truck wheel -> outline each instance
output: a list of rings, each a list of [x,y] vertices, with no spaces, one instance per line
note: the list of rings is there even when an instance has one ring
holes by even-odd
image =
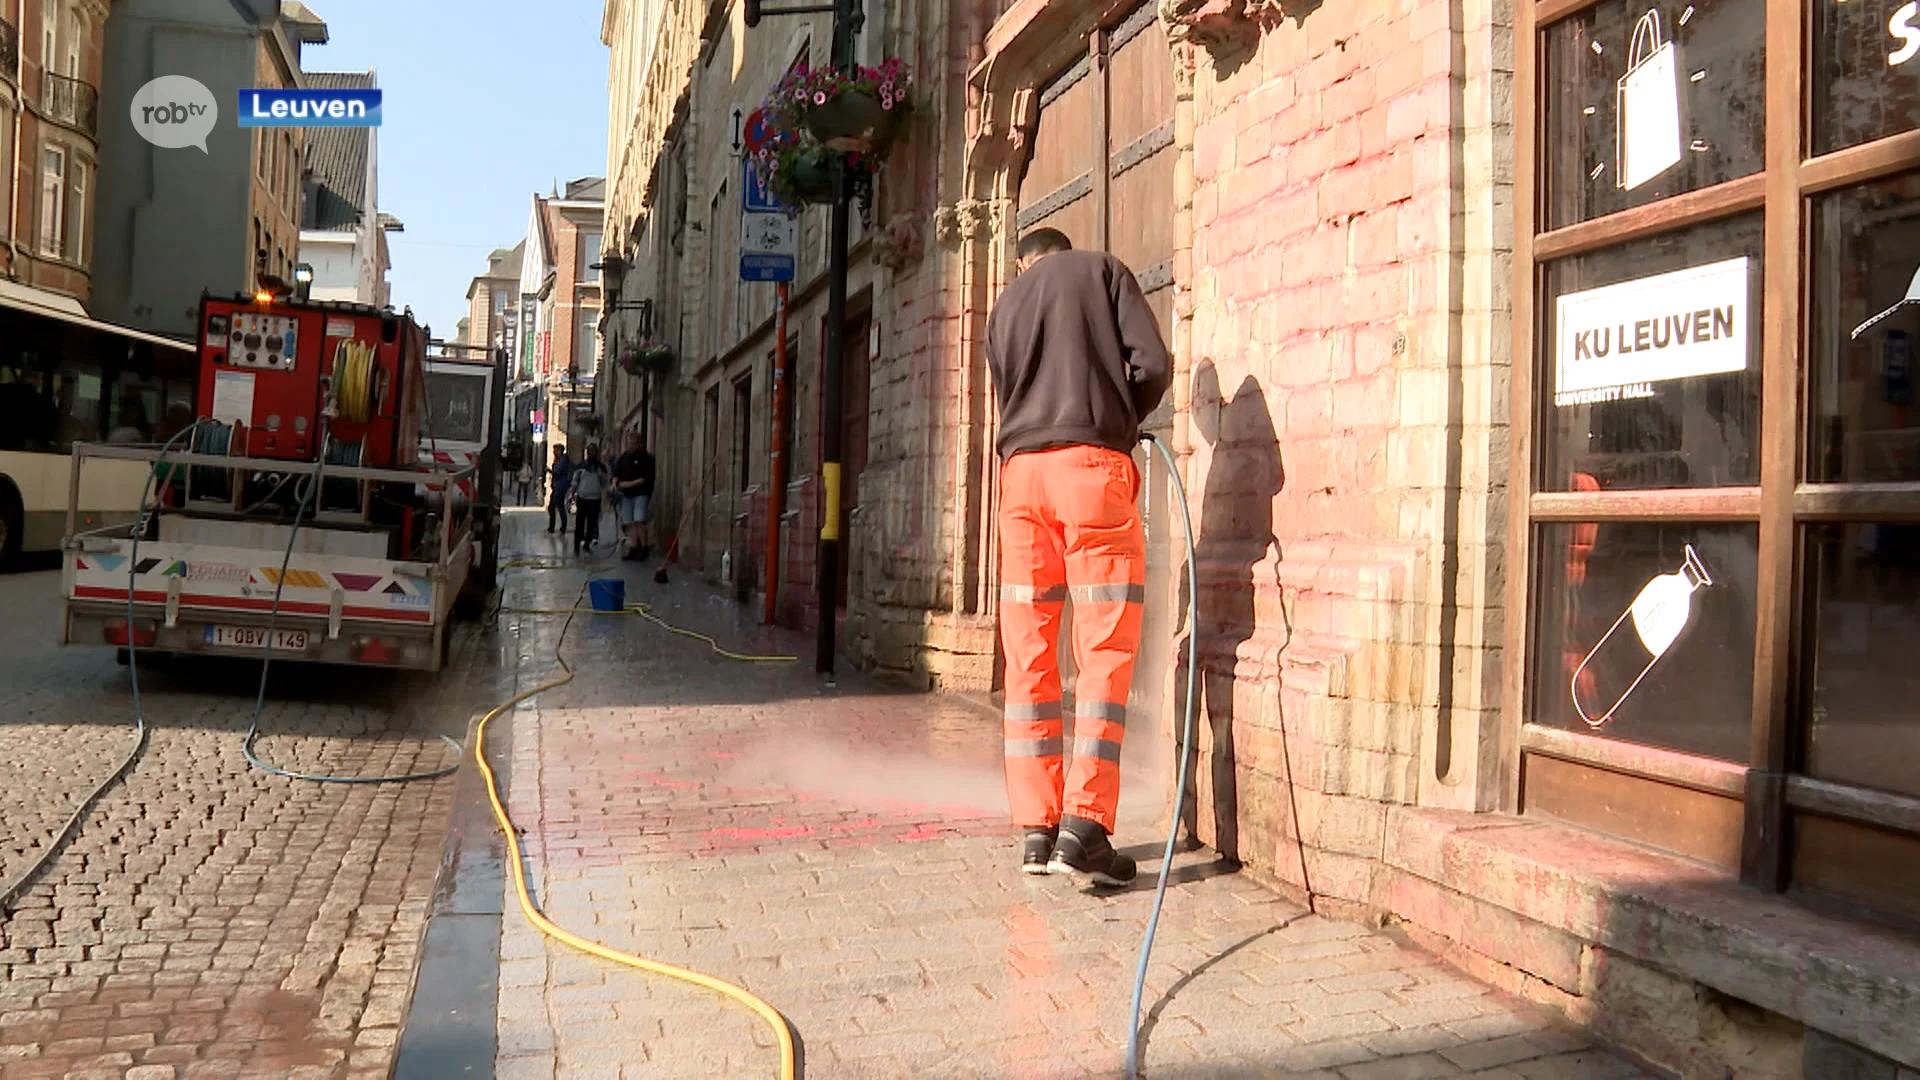
[[[479,619],[485,614],[487,593],[474,588],[470,582],[456,598],[452,611],[453,618],[463,621],[474,621]]]
[[[0,489],[0,569],[11,570],[17,568],[19,564],[23,534],[23,510],[19,497],[11,488]]]

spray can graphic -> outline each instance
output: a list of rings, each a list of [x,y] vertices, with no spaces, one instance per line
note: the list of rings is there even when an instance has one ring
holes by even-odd
[[[1572,673],[1570,692],[1575,711],[1589,727],[1597,729],[1609,722],[1690,622],[1694,592],[1714,582],[1692,545],[1684,545],[1684,561],[1677,571],[1652,577]],[[1648,658],[1635,677],[1607,709],[1597,715],[1590,713],[1580,699],[1579,686],[1582,675],[1629,619]],[[1615,650],[1631,648],[1624,637]]]

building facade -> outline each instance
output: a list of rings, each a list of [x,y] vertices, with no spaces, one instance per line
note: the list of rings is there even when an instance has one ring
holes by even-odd
[[[0,3],[0,183],[4,183],[6,214],[0,225],[7,280],[85,303],[91,296],[95,208],[100,162],[100,88],[103,38],[110,8],[100,0],[5,0]]]
[[[510,304],[516,287],[520,304],[519,322],[532,318],[522,341],[533,344],[531,371],[521,365],[524,380],[540,388],[536,396],[543,404],[546,445],[566,445],[577,458],[588,442],[601,440],[607,427],[594,407],[600,369],[601,245],[605,182],[599,177],[574,179],[548,197],[533,197],[527,235],[521,246],[517,286],[510,286],[505,298]]]
[[[302,87],[301,48],[327,41],[327,28],[304,4],[266,0],[227,3],[210,0],[119,0],[107,24],[101,100],[101,158],[93,303],[99,317],[161,334],[191,337],[202,291],[226,296],[254,289],[263,270],[290,282],[299,253],[306,132],[295,128],[245,128],[217,122],[207,140],[207,150],[153,147],[133,129],[129,112],[134,93],[159,75],[184,74],[204,83],[224,109],[247,87]]]
[[[1197,525],[1197,624],[1183,625],[1185,555],[1166,469],[1142,456],[1149,549],[1147,627],[1131,710],[1136,738],[1173,728],[1190,643],[1198,656],[1199,774],[1192,824],[1207,844],[1321,911],[1391,921],[1482,977],[1557,1008],[1686,1077],[1880,1075],[1920,1068],[1909,1016],[1920,1000],[1920,770],[1902,750],[1920,731],[1895,651],[1920,643],[1913,522],[1920,519],[1909,307],[1862,328],[1909,291],[1920,114],[1897,4],[1591,0],[1400,0],[1355,6],[1197,0],[1095,6],[1054,0],[936,4],[873,4],[862,54],[908,60],[922,105],[913,140],[891,156],[850,274],[844,648],[854,662],[955,689],[992,690],[996,681],[995,421],[980,337],[1020,234],[1049,225],[1132,266],[1175,351],[1175,389],[1145,427],[1171,444]],[[806,211],[787,324],[793,411],[781,555],[764,555],[776,321],[768,288],[739,282],[733,121],[793,62],[825,60],[826,26],[783,17],[746,32],[737,5],[608,2],[602,32],[612,52],[607,240],[622,270],[607,340],[665,339],[679,355],[671,376],[613,376],[603,416],[658,415],[661,461],[675,460],[680,555],[750,597],[777,573],[781,619],[806,624],[817,532],[823,212]]]
[[[405,230],[398,218],[380,211],[378,200],[378,128],[316,128],[307,132],[305,150],[305,194],[300,224],[297,262],[312,269],[311,295],[314,299],[355,302],[384,308],[390,301],[388,233]],[[306,77],[307,86],[325,89],[374,89],[378,84],[372,71],[366,72],[309,72]]]
[[[468,314],[460,323],[464,328],[457,340],[462,344],[510,347],[512,343],[511,327],[517,302],[517,284],[523,249],[520,244],[510,248],[498,248],[489,254],[485,271],[471,279],[467,293]]]

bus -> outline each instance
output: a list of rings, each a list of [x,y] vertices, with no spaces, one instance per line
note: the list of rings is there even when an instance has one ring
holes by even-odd
[[[162,442],[193,423],[199,362],[192,344],[92,320],[73,302],[70,307],[19,300],[10,292],[0,295],[0,567],[17,568],[23,554],[56,551],[62,545],[72,473],[71,447],[77,442],[146,443]],[[76,526],[82,530],[136,519],[151,469],[141,463],[103,460],[90,463],[83,476]]]

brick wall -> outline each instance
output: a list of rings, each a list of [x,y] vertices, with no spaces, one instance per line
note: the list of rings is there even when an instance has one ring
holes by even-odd
[[[1493,403],[1504,393],[1506,184],[1500,113],[1510,29],[1488,2],[1467,3],[1463,25],[1452,25],[1447,0],[1397,0],[1380,5],[1328,5],[1268,28],[1250,55],[1220,65],[1201,52],[1193,90],[1189,354],[1189,486],[1199,507],[1203,759],[1201,833],[1287,885],[1359,906],[1368,904],[1390,803],[1484,804],[1494,786],[1473,767],[1491,752],[1478,723],[1496,701],[1498,478],[1504,471],[1502,422]],[[1458,613],[1443,635],[1443,601]]]
[[[0,135],[0,183],[17,183],[17,220],[0,222],[0,255],[7,257],[6,276],[23,284],[70,296],[86,304],[91,294],[91,256],[94,243],[93,204],[101,190],[97,171],[100,155],[96,139],[64,125],[42,120],[29,106],[41,94],[43,21],[52,13],[47,5],[0,5],[0,12],[16,29],[23,77],[21,87],[0,87],[0,112],[9,128]],[[44,152],[52,146],[66,153],[68,198],[71,194],[76,167],[86,170],[86,199],[83,250],[59,255],[42,250],[40,227]],[[88,37],[79,47],[79,77],[97,90],[101,83],[106,7],[86,6]],[[54,69],[64,73],[65,31],[63,27]],[[10,225],[18,245],[16,250],[6,244]],[[17,144],[12,126],[16,117],[20,124]]]

